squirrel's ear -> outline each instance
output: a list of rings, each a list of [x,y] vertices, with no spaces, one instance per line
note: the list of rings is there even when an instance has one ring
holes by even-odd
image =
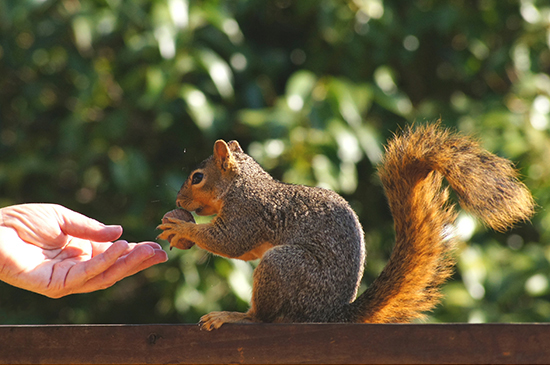
[[[228,142],[228,144],[230,151],[235,152],[244,152],[241,147],[239,143],[235,140],[231,140],[233,141]]]
[[[235,166],[236,162],[230,148],[226,142],[222,140],[219,140],[215,142],[213,155],[220,169],[224,171],[230,170]]]

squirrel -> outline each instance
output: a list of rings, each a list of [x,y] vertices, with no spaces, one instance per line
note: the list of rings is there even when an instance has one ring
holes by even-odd
[[[200,215],[216,215],[210,223],[197,224],[168,216],[158,228],[164,230],[157,238],[169,240],[172,246],[183,249],[190,248],[193,244],[216,255],[244,260],[262,259],[254,271],[251,307],[246,313],[230,312],[211,312],[200,319],[201,329],[215,330],[225,323],[266,322],[331,322],[392,323],[405,322],[424,317],[441,299],[439,288],[453,272],[456,239],[452,233],[452,225],[457,215],[453,205],[448,202],[448,188],[442,188],[443,177],[455,192],[463,208],[479,217],[491,228],[502,231],[520,221],[527,221],[534,212],[534,201],[528,189],[518,178],[518,174],[512,163],[481,148],[477,142],[434,123],[418,127],[408,127],[387,144],[379,174],[395,224],[396,242],[387,265],[369,287],[356,298],[364,267],[366,254],[363,230],[357,216],[345,199],[328,189],[283,183],[273,178],[251,157],[245,153],[237,142],[215,141],[213,154],[192,172],[179,191],[176,201],[177,206]]]

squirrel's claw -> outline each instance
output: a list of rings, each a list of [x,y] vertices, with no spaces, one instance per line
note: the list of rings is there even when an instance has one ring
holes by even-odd
[[[157,226],[157,229],[163,229],[163,233],[162,231],[157,237],[157,239],[161,239],[169,241],[170,240],[170,236],[175,236],[174,231],[173,233],[172,227],[162,227],[160,226],[165,226],[164,224]]]
[[[202,316],[199,322],[199,325],[202,331],[203,330],[212,331],[212,330],[220,328],[225,322],[223,319],[223,314],[228,312],[212,312],[203,316]]]
[[[162,223],[157,226],[156,229],[163,229],[161,230],[173,229],[184,222],[186,222],[185,221],[177,219],[178,218],[164,218]]]
[[[155,228],[158,229],[159,229],[164,231],[169,230],[173,228],[174,228],[175,225],[171,224],[167,224],[163,223],[159,225]]]

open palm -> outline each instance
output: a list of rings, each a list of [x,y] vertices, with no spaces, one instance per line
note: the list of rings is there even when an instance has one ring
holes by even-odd
[[[120,280],[158,263],[166,261],[166,254],[157,243],[151,242],[131,243],[121,240],[114,242],[122,233],[122,226],[106,226],[99,222],[61,206],[53,204],[23,204],[0,209],[0,279],[12,285],[54,298],[74,293],[84,293],[106,288]]]

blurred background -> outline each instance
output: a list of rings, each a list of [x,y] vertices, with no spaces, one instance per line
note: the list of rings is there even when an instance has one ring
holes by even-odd
[[[365,229],[368,255],[363,289],[383,268],[394,243],[393,223],[376,171],[385,141],[406,124],[433,122],[441,117],[444,125],[475,136],[487,149],[514,161],[539,204],[534,220],[502,235],[490,231],[462,212],[456,226],[463,239],[455,276],[444,288],[445,299],[429,318],[430,322],[483,322],[548,321],[550,317],[550,211],[550,70],[550,3],[540,0],[231,0],[0,0],[0,206],[29,202],[56,202],[108,224],[123,224],[123,238],[130,241],[154,240],[162,215],[175,207],[176,192],[195,165],[211,154],[215,139],[236,139],[270,174],[286,182],[323,186],[341,193],[356,210]],[[189,251],[170,250],[169,261],[124,280],[106,290],[54,300],[0,283],[0,324],[197,322],[201,314],[214,310],[247,310],[254,264],[220,258],[194,247]]]

